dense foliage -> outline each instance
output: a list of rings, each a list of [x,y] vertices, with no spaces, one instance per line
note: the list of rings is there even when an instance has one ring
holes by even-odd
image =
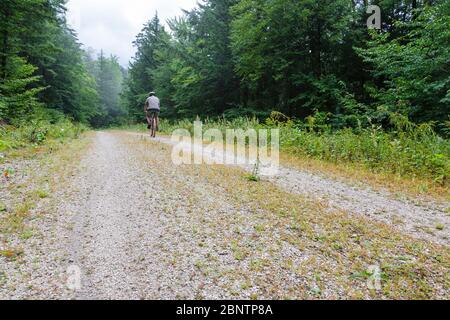
[[[376,173],[388,173],[403,177],[427,179],[438,185],[448,185],[450,177],[450,145],[447,140],[436,134],[429,124],[418,125],[409,121],[403,116],[391,115],[389,122],[393,129],[389,131],[383,130],[381,126],[374,125],[364,128],[350,129],[352,128],[334,129],[322,118],[310,117],[305,121],[294,120],[274,111],[264,122],[254,118],[241,117],[230,119],[223,118],[211,119],[204,119],[202,128],[204,132],[212,128],[221,130],[225,138],[226,129],[268,129],[276,127],[280,129],[280,147],[283,152],[304,158],[310,158],[338,164],[360,167]],[[193,136],[194,132],[193,122],[189,120],[173,121],[162,119],[160,125],[161,132],[169,135],[178,128],[187,129]],[[129,128],[139,130],[148,131],[144,124]]]
[[[75,123],[61,116],[58,120],[53,120],[52,122],[44,120],[32,120],[16,127],[10,126],[0,126],[0,152],[18,148],[33,147],[39,148],[41,144],[51,144],[56,147],[58,147],[68,139],[78,138],[87,128],[85,125],[79,123]],[[4,154],[0,154],[0,158],[2,158]]]
[[[99,126],[108,125],[124,114],[119,105],[119,97],[124,72],[114,57],[104,58],[102,53],[96,62],[82,50],[74,32],[66,23],[65,12],[65,0],[2,0],[0,6],[0,121],[19,126],[31,120],[57,122],[62,114],[75,121]]]
[[[120,66],[116,57],[84,51],[65,19],[65,0],[2,0],[0,7],[0,129],[0,150],[13,146],[16,129],[22,142],[41,143],[52,132],[67,132],[67,119],[97,127],[102,127],[145,120],[142,107],[149,91],[156,91],[162,102],[162,118],[171,120],[221,117],[229,125],[249,125],[241,117],[249,116],[259,120],[251,123],[259,127],[275,110],[294,120],[290,124],[268,123],[283,128],[283,146],[304,155],[329,161],[343,161],[360,163],[373,169],[431,177],[442,183],[448,179],[449,166],[450,80],[450,1],[439,0],[204,0],[194,9],[164,23],[155,15],[135,38],[136,54],[127,71]],[[369,30],[366,24],[369,14],[365,11],[370,4],[379,5],[382,15],[381,30]],[[190,126],[188,121],[176,125]]]
[[[327,117],[333,128],[369,126],[376,123],[387,129],[392,127],[389,120],[392,113],[404,114],[417,123],[435,121],[440,132],[445,132],[449,111],[449,99],[450,5],[448,1],[430,0],[374,1],[326,0],[205,0],[193,10],[168,22],[170,30],[166,30],[156,16],[150,21],[136,39],[137,54],[130,66],[130,74],[124,94],[124,102],[134,119],[140,120],[143,99],[148,91],[155,90],[162,101],[165,118],[187,118],[223,115],[231,117],[250,115],[265,119],[274,109],[292,117],[303,119],[313,115]],[[370,32],[366,26],[367,17],[366,8],[370,3],[380,6],[382,14],[382,30]]]

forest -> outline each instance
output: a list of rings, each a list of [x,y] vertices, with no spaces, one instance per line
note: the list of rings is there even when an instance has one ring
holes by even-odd
[[[83,50],[74,31],[67,24],[64,5],[66,1],[60,0],[2,0],[0,8],[0,41],[1,45],[0,60],[0,118],[4,122],[17,125],[34,120],[44,119],[54,121],[64,116],[76,122],[97,126],[106,126],[127,114],[119,102],[119,96],[126,71],[119,64],[116,57],[105,57],[102,53],[97,56],[91,52]]]
[[[449,22],[450,4],[446,1],[385,0],[379,1],[245,0],[209,0],[196,9],[169,21],[169,30],[163,27],[156,15],[136,38],[137,53],[130,67],[124,91],[124,101],[130,116],[139,119],[139,105],[149,88],[155,90],[164,103],[164,116],[174,119],[225,115],[226,117],[255,116],[264,120],[273,111],[278,111],[290,117],[304,119],[314,115],[321,119],[325,118],[334,128],[365,126],[375,123],[386,126],[391,113],[403,114],[416,123],[435,121],[438,130],[446,131],[445,122],[449,120]],[[381,9],[382,31],[371,31],[366,26],[367,17],[366,8],[369,3],[378,5]]]
[[[369,162],[379,163],[396,152],[404,156],[408,167],[396,173],[407,174],[424,168],[428,175],[443,183],[448,177],[450,89],[450,2],[441,0],[352,0],[202,0],[195,8],[165,22],[160,20],[157,14],[151,17],[134,40],[136,54],[127,68],[122,67],[116,58],[84,48],[67,22],[65,0],[2,0],[0,12],[0,120],[4,127],[0,139],[0,150],[42,140],[53,131],[45,127],[62,122],[70,126],[98,128],[144,123],[143,104],[149,91],[155,91],[162,102],[161,118],[175,123],[187,119],[220,119],[232,122],[242,118],[279,126],[290,123],[294,133],[304,129],[311,135],[313,150],[302,150],[306,155],[335,161],[368,158],[372,148],[374,135],[387,146]],[[381,10],[381,30],[367,28],[368,5],[378,5]],[[18,132],[25,132],[21,144],[14,140]],[[296,148],[307,148],[301,137]],[[400,146],[389,147],[392,141],[400,141]],[[386,161],[382,169],[393,168]],[[343,143],[329,142],[341,138]]]
[[[0,0],[0,300],[176,300],[161,311],[174,316],[176,303],[208,306],[208,300],[216,300],[211,311],[224,301],[224,307],[272,305],[271,300],[288,300],[290,305],[273,303],[275,319],[291,313],[296,300],[450,300],[450,0],[197,0],[88,0]],[[71,15],[78,10],[84,23],[77,24]],[[194,130],[195,120],[201,120],[201,130]],[[156,123],[145,118],[160,115]]]

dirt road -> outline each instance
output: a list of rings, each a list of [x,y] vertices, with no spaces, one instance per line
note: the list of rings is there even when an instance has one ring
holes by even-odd
[[[171,144],[145,139],[140,135],[117,132],[97,132],[70,180],[57,187],[53,199],[42,205],[50,214],[31,223],[39,239],[21,243],[24,257],[11,261],[3,258],[1,266],[4,279],[0,287],[0,298],[109,299],[200,299],[239,298],[253,299],[274,298],[394,298],[423,297],[448,298],[448,242],[446,231],[435,237],[391,225],[388,219],[372,219],[376,214],[369,209],[358,215],[353,209],[343,210],[342,203],[358,203],[367,193],[333,206],[326,199],[314,198],[298,189],[299,181],[289,170],[285,180],[280,177],[255,183],[247,180],[243,169],[220,166],[176,166],[171,163]],[[426,209],[391,199],[383,208],[395,207],[395,214],[409,209],[403,217],[415,216],[413,223],[443,223],[448,227],[448,217],[439,207]],[[371,275],[366,272],[372,265],[380,269],[379,288],[369,288],[368,281]],[[67,287],[77,274],[73,270],[79,270],[80,288]],[[430,216],[416,217],[420,209]],[[336,191],[328,193],[335,198]]]
[[[423,199],[409,199],[403,196],[400,197],[384,190],[375,190],[362,183],[353,183],[331,179],[326,176],[298,170],[284,166],[280,166],[276,175],[271,175],[263,178],[290,192],[309,197],[327,205],[332,210],[342,210],[354,215],[362,215],[370,219],[386,223],[405,233],[421,239],[425,239],[447,245],[450,245],[450,228],[436,229],[436,226],[448,226],[450,221],[448,211],[450,203],[438,203]],[[174,141],[166,137],[160,137],[155,141],[174,146]],[[253,170],[253,166],[243,165],[243,169],[249,172]],[[205,152],[204,157],[212,157],[214,156]],[[142,136],[142,134],[130,133],[136,136]],[[190,148],[184,148],[185,152]],[[233,154],[228,156],[233,158]],[[219,156],[225,157],[220,153]]]

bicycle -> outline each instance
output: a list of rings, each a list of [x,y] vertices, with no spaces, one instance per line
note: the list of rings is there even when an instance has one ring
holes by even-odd
[[[148,110],[147,113],[147,119],[151,121],[149,121],[148,129],[150,130],[150,134],[152,138],[155,138],[156,136],[157,126],[157,122],[156,120],[158,111],[156,110]]]

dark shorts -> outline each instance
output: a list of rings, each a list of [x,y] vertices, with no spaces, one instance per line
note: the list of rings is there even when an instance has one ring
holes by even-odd
[[[154,115],[158,115],[160,112],[160,110],[156,109],[147,109],[147,115],[149,116]]]

